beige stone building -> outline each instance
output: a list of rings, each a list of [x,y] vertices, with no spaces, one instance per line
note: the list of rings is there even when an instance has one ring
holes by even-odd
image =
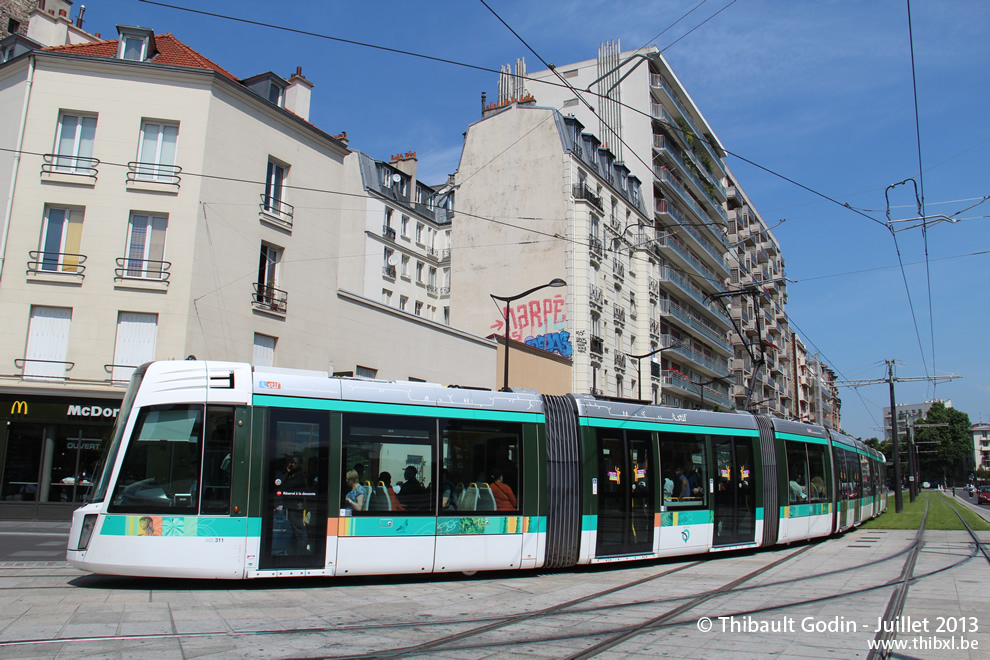
[[[486,387],[494,387],[496,342],[381,302],[380,293],[350,287],[341,253],[340,193],[363,195],[360,185],[348,189],[347,162],[358,157],[348,149],[345,136],[334,136],[308,122],[312,83],[298,70],[286,78],[270,72],[242,80],[170,35],[120,25],[116,37],[34,50],[20,48],[0,69],[0,143],[16,147],[0,155],[0,199],[3,203],[0,258],[0,413],[8,424],[0,425],[0,499],[7,504],[72,502],[82,491],[68,482],[99,453],[130,372],[144,361],[188,358],[242,361],[392,379],[414,379]],[[27,37],[38,43],[52,24],[48,13],[34,12]]]

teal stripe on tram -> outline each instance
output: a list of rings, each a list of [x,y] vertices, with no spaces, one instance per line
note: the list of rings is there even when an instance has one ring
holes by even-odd
[[[582,515],[581,531],[597,531],[597,523],[598,517],[595,515]]]
[[[815,503],[813,504],[797,504],[780,507],[780,518],[796,518],[830,514],[831,510],[830,503]]]
[[[641,420],[581,417],[580,426],[591,427],[641,430],[651,431],[655,430],[668,432],[697,433],[715,435],[744,436],[759,437],[758,430],[750,429],[711,427],[692,425],[683,425],[645,420]]]
[[[695,510],[691,511],[671,510],[661,513],[661,526],[667,527],[710,524],[714,522],[714,512],[706,509],[704,510]]]
[[[234,518],[187,516],[149,515],[107,515],[99,534],[107,536],[161,536],[184,537],[245,537],[251,530],[254,536],[260,536],[260,518],[255,526],[246,518]]]
[[[297,408],[313,410],[324,410],[336,412],[350,412],[416,416],[476,420],[490,420],[494,419],[502,421],[532,423],[544,423],[546,417],[541,413],[532,413],[503,411],[492,409],[474,409],[442,407],[430,405],[393,404],[282,396],[263,395],[255,394],[253,398],[253,405],[280,408]]]
[[[776,432],[776,438],[778,439],[802,442],[813,444],[827,445],[828,442],[827,438],[814,437],[788,433]]]

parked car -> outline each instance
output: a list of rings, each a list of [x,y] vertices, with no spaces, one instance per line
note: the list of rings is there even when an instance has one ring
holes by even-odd
[[[990,504],[990,486],[981,486],[979,490],[978,499],[978,504],[983,504],[985,503]]]

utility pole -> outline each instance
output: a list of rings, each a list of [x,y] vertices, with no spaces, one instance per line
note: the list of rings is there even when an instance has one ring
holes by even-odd
[[[894,473],[895,513],[903,513],[903,499],[901,487],[901,475],[900,452],[897,424],[897,415],[894,382],[929,381],[937,383],[941,381],[948,381],[962,377],[954,374],[941,377],[898,377],[894,376],[894,360],[885,360],[888,372],[887,378],[841,381],[836,381],[836,385],[842,387],[858,387],[866,385],[885,383],[889,385],[890,406],[891,412],[892,454]],[[913,466],[909,464],[909,480],[911,488],[910,495],[911,503],[915,498],[915,472]]]

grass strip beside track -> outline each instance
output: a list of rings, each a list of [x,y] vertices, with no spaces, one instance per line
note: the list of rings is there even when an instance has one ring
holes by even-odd
[[[926,528],[930,530],[966,530],[952,509],[957,509],[974,531],[990,531],[990,524],[968,509],[950,501],[952,498],[940,493],[932,493],[922,492],[912,504],[905,492],[904,497],[904,509],[902,514],[895,513],[893,496],[888,497],[888,508],[882,515],[863,524],[860,529],[918,529],[925,512],[925,500],[931,498],[931,505]]]

